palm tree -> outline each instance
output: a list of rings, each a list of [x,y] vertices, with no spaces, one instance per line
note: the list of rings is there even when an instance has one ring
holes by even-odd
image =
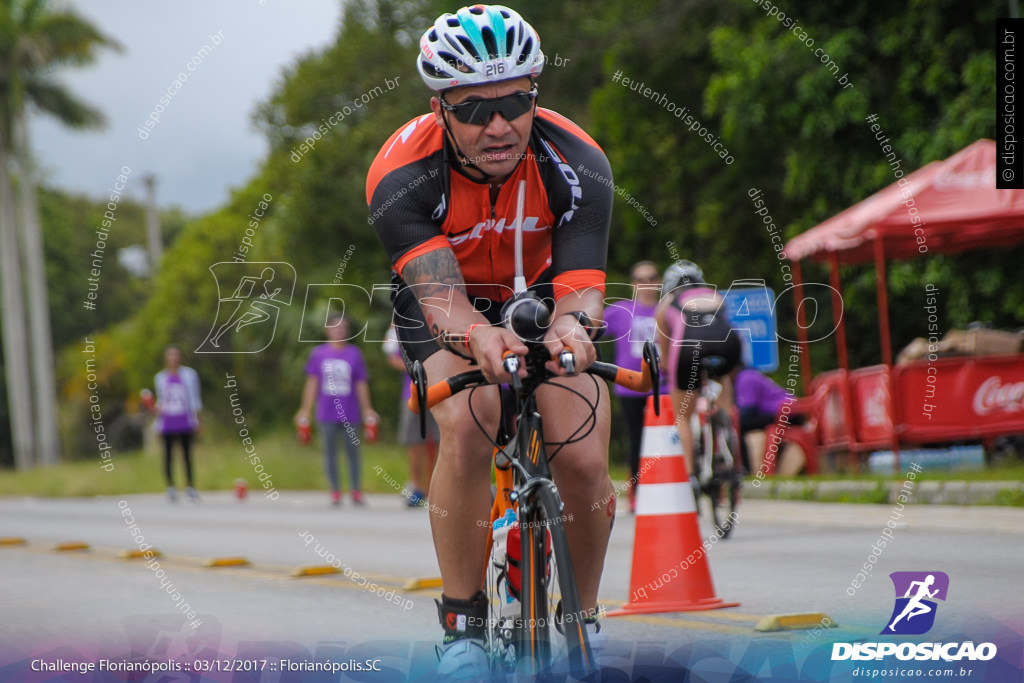
[[[0,198],[6,197],[0,216],[4,277],[4,344],[16,461],[19,467],[31,467],[33,442],[40,464],[55,464],[60,450],[56,413],[56,389],[41,227],[30,157],[26,111],[30,106],[74,128],[99,127],[105,122],[100,112],[76,98],[68,89],[52,80],[49,74],[63,66],[80,66],[93,62],[99,48],[121,49],[119,45],[69,8],[51,9],[48,0],[0,0],[0,167]],[[24,315],[14,301],[20,294],[21,275],[17,249],[9,249],[18,238],[26,271],[31,362],[23,351]],[[12,237],[13,215],[10,164],[15,161],[21,230]],[[34,392],[26,390],[24,375],[31,366]],[[30,425],[35,420],[35,435]]]
[[[13,194],[8,167],[10,147],[6,126],[0,125],[0,285],[2,289],[2,299],[0,303],[2,313],[4,364],[15,463],[18,469],[26,469],[32,467],[34,455],[34,438],[32,426],[31,386],[29,376],[28,351],[19,252],[14,210]]]

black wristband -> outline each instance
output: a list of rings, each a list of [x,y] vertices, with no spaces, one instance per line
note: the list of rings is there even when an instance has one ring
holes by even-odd
[[[584,311],[574,311],[564,314],[575,318],[578,322],[585,330],[589,338],[593,340],[596,329],[590,317]]]

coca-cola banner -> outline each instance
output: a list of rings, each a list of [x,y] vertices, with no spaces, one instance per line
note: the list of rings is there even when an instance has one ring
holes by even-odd
[[[889,374],[887,366],[880,365],[856,370],[850,373],[851,387],[855,407],[854,419],[857,441],[863,444],[887,445],[890,441],[892,436],[891,408],[889,386]]]
[[[846,423],[844,392],[843,385],[846,375],[845,371],[838,369],[819,374],[812,381],[810,385],[810,395],[820,396],[820,401],[815,408],[816,416],[819,422],[822,442],[827,447],[848,446],[850,436]]]
[[[930,362],[926,359],[909,364],[897,366],[894,372],[897,420],[901,440],[916,442],[987,437],[1024,432],[1024,354],[994,356],[976,356],[940,359]]]

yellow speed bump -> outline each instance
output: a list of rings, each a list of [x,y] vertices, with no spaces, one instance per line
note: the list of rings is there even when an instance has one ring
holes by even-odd
[[[26,539],[19,537],[2,537],[0,540],[0,546],[15,546],[26,545]]]
[[[87,550],[91,547],[87,543],[78,541],[59,543],[55,545],[53,549],[57,551],[72,551]]]
[[[341,573],[341,570],[331,565],[323,565],[321,566],[310,566],[302,567],[294,571],[292,575],[296,577],[315,576],[328,575]]]
[[[212,568],[227,567],[249,566],[251,564],[245,557],[224,557],[220,558],[213,558],[205,561],[203,566]]]
[[[404,587],[405,591],[421,590],[438,588],[442,588],[442,579],[439,577],[433,578],[413,579],[407,582]]]
[[[763,618],[755,625],[755,631],[768,632],[791,630],[811,629],[819,627],[831,628],[836,627],[837,623],[824,613],[805,613],[806,614],[770,615]]]
[[[162,557],[163,555],[159,550],[155,549],[144,550],[135,549],[123,551],[118,555],[122,559],[151,559],[155,557]]]

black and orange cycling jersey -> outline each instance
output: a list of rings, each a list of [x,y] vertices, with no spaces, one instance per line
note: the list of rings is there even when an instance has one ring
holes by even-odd
[[[510,177],[505,180],[492,203],[488,183],[474,180],[457,168],[456,155],[431,113],[418,117],[393,134],[378,153],[368,173],[366,189],[371,221],[388,251],[399,283],[404,266],[419,256],[438,249],[451,247],[460,265],[469,297],[501,302],[513,295],[515,222],[519,181],[526,180],[523,228],[523,263],[527,285],[550,283],[555,299],[570,292],[596,288],[603,292],[612,196],[611,172],[606,157],[595,141],[573,122],[552,111],[538,107],[527,149]]]

